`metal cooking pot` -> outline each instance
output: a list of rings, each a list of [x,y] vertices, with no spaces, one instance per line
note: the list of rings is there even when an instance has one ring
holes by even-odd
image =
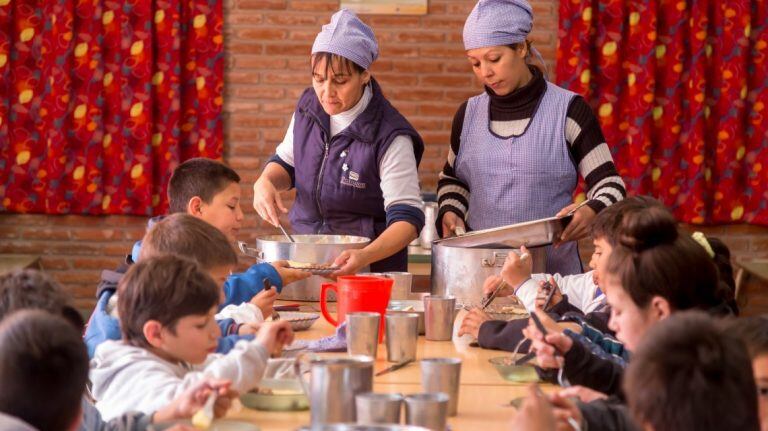
[[[282,235],[274,235],[257,238],[256,245],[256,256],[259,262],[270,262],[278,260],[290,260],[305,263],[330,264],[337,258],[342,251],[349,249],[362,249],[370,243],[370,238],[347,235],[319,235],[292,235],[296,242],[292,243]],[[316,274],[310,277],[290,284],[283,288],[279,299],[306,301],[319,301],[321,284],[331,282],[328,278]],[[361,271],[368,271],[369,267],[365,266]]]
[[[431,263],[431,294],[436,295],[451,295],[457,297],[457,303],[464,305],[479,304],[483,296],[482,287],[486,278],[491,275],[499,275],[507,255],[514,248],[499,246],[487,248],[467,248],[459,246],[452,246],[439,242],[434,242],[432,246]],[[546,265],[546,247],[529,247],[533,265],[532,273],[543,273]]]

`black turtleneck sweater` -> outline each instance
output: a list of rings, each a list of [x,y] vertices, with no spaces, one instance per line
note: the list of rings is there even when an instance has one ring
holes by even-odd
[[[626,194],[624,182],[618,174],[599,124],[592,110],[581,96],[575,96],[568,107],[565,134],[574,165],[579,173],[585,180],[588,189],[587,196],[589,200],[588,205],[596,212],[624,198]],[[529,83],[505,96],[498,96],[489,88],[484,88],[490,99],[490,110],[491,130],[498,135],[511,138],[524,133],[546,89],[547,84],[540,70],[530,66],[533,77]],[[467,185],[456,176],[454,169],[455,155],[459,153],[460,141],[467,104],[466,100],[459,108],[453,119],[450,151],[438,183],[438,200],[440,207],[437,226],[441,226],[440,220],[446,211],[453,211],[465,220],[471,191]]]

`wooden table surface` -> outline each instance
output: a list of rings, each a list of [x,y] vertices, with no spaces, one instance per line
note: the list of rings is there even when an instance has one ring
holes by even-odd
[[[422,392],[418,359],[430,357],[457,357],[462,359],[462,364],[458,415],[447,420],[453,431],[466,430],[502,430],[509,429],[509,423],[515,412],[513,407],[508,406],[509,401],[526,393],[526,384],[513,383],[503,379],[488,361],[491,357],[510,355],[505,352],[469,347],[467,341],[454,337],[454,341],[438,342],[425,340],[421,335],[418,340],[417,361],[399,370],[374,378],[374,392],[397,392],[405,394]],[[310,411],[296,412],[271,412],[259,411],[237,406],[228,414],[228,418],[243,420],[257,424],[262,430],[291,431],[310,423]],[[298,339],[314,339],[333,334],[334,328],[321,317],[309,330],[295,333]],[[379,345],[377,359],[374,366],[374,373],[393,364],[386,361],[386,348],[384,343]],[[553,390],[552,386],[541,386],[546,391]],[[326,355],[346,355],[344,352]]]

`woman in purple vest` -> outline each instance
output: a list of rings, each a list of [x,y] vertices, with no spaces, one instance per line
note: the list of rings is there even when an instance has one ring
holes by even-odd
[[[566,241],[584,238],[594,214],[625,197],[624,184],[613,163],[611,154],[595,116],[583,98],[548,82],[540,69],[527,63],[532,52],[542,59],[527,39],[533,19],[531,6],[524,0],[479,0],[467,19],[462,33],[468,59],[476,76],[484,84],[485,92],[471,98],[460,106],[453,120],[450,150],[438,184],[439,209],[437,227],[443,238],[452,235],[457,227],[479,230],[565,214],[574,207],[572,197],[580,174],[588,185],[588,204],[578,209],[561,239]],[[573,274],[583,272],[575,241],[547,250],[547,273]]]
[[[372,242],[363,249],[343,252],[333,263],[342,267],[334,275],[351,274],[370,264],[371,271],[405,271],[407,267],[407,244],[417,237],[424,224],[417,170],[424,148],[421,137],[408,122],[384,97],[378,84],[368,70],[378,55],[378,46],[373,31],[352,12],[343,9],[333,15],[329,24],[324,25],[314,41],[311,54],[312,88],[306,89],[300,98],[284,139],[254,185],[254,207],[262,218],[277,226],[279,212],[287,212],[280,196],[281,191],[296,187],[296,200],[290,212],[292,230],[301,234],[347,234],[372,238]]]

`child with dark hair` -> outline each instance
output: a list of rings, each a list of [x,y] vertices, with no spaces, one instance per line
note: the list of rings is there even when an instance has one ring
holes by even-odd
[[[172,214],[188,214],[213,226],[221,232],[231,248],[235,240],[243,219],[243,214],[240,205],[241,190],[239,185],[240,177],[235,171],[221,162],[205,158],[194,158],[181,163],[174,171],[168,185],[168,198]],[[283,261],[252,265],[247,271],[240,273],[233,273],[234,263],[225,275],[218,277],[224,287],[224,297],[223,306],[232,305],[236,306],[255,300],[262,303],[274,300],[275,292],[270,290],[265,296],[255,299],[256,295],[263,290],[265,278],[279,293],[283,286],[310,276],[310,272],[287,268],[287,262]],[[101,281],[97,289],[97,304],[91,316],[109,316],[108,305],[120,280],[129,266],[140,259],[143,241],[138,241],[133,248],[132,254],[114,271],[106,270],[102,272]],[[115,339],[119,337],[119,328],[116,320],[103,319],[99,320],[92,318],[86,335],[90,355],[98,343],[105,339]],[[150,220],[148,226],[149,230],[165,217],[155,217]],[[232,344],[224,343],[220,347],[224,353]],[[236,255],[227,252],[226,256],[235,256],[236,264]],[[225,331],[227,335],[238,331]]]
[[[726,331],[720,330],[713,319],[700,312],[684,312],[671,317],[651,328],[638,346],[627,370],[624,385],[630,410],[635,420],[644,430],[657,431],[695,430],[699,431],[740,430],[759,430],[759,424],[755,382],[751,371],[750,358],[744,345],[738,337]]]
[[[97,407],[105,418],[111,418],[130,410],[137,410],[148,413],[164,405],[207,376],[232,381],[232,389],[242,393],[252,389],[261,381],[269,355],[281,349],[283,344],[292,342],[293,335],[288,321],[263,323],[254,341],[240,340],[227,355],[214,354],[220,333],[214,317],[218,309],[221,291],[217,283],[193,261],[169,255],[144,258],[132,267],[120,282],[118,308],[121,321],[122,341],[109,340],[99,345],[91,365],[92,394],[97,401]]]
[[[760,315],[727,320],[724,324],[726,332],[739,337],[744,344],[751,359],[753,375],[757,389],[757,397],[762,431],[768,431],[768,316],[764,315]]]
[[[145,236],[140,259],[167,254],[190,258],[195,261],[213,277],[216,282],[222,285],[238,262],[233,248],[222,232],[204,221],[187,214],[179,213],[167,217],[153,226]],[[272,314],[272,307],[277,294],[274,289],[257,293],[249,302],[224,307],[217,316],[217,322],[221,330],[221,336],[217,352],[227,353],[241,337],[255,333],[259,323]],[[100,299],[93,313],[85,335],[85,339],[91,358],[99,344],[109,339],[120,340],[120,325],[116,311],[117,297],[114,287],[98,295]],[[222,303],[225,295],[222,290]]]
[[[628,198],[606,208],[596,216],[591,227],[595,249],[589,264],[592,271],[582,274],[564,276],[543,274],[531,274],[531,260],[521,261],[517,253],[510,253],[501,271],[501,276],[490,276],[484,284],[484,293],[490,293],[503,279],[511,288],[499,294],[504,295],[517,295],[530,311],[541,307],[543,301],[536,302],[544,280],[549,280],[555,289],[547,311],[554,318],[560,318],[567,315],[567,320],[577,322],[566,326],[572,330],[590,337],[607,329],[608,311],[606,304],[600,263],[607,261],[617,243],[618,233],[623,217],[631,213],[643,210],[649,206],[661,204],[654,199],[642,196]],[[522,330],[527,326],[527,322],[523,320],[500,321],[491,319],[487,314],[478,309],[473,309],[465,318],[460,329],[460,334],[468,333],[476,337],[481,347],[513,351],[522,337]],[[600,341],[609,354],[623,355],[623,349],[612,348],[616,341],[611,338],[602,337]],[[522,345],[519,351],[526,352],[528,345]]]
[[[229,389],[229,382],[224,380],[205,379],[187,390],[171,402],[149,415],[137,412],[126,413],[108,422],[103,421],[99,412],[83,393],[86,386],[80,387],[82,416],[78,431],[138,431],[145,430],[153,423],[189,418],[203,405],[211,391],[218,391],[218,396],[214,405],[217,418],[224,415],[229,408],[236,393]],[[29,269],[10,272],[0,276],[0,321],[17,312],[27,310],[38,310],[62,317],[65,321],[69,322],[79,335],[83,329],[82,318],[58,283],[43,272]],[[78,335],[78,345],[83,345]],[[48,333],[41,335],[48,338]],[[0,419],[0,430],[3,424]]]
[[[3,414],[24,422],[10,425],[11,418],[0,416],[1,429],[52,431],[71,430],[77,429],[81,419],[80,405],[88,374],[88,357],[79,334],[71,324],[62,317],[53,315],[41,310],[23,310],[5,318],[0,326],[0,410]]]
[[[758,411],[748,352],[738,335],[733,333],[734,326],[725,330],[712,318],[700,311],[685,311],[674,315],[651,328],[635,350],[624,380],[624,386],[628,401],[628,409],[620,405],[611,405],[608,411],[612,419],[597,426],[590,422],[588,429],[664,431],[691,430],[759,430]],[[566,418],[581,415],[575,405],[560,394],[545,395],[534,385],[514,420],[512,429],[519,431],[553,431],[557,429],[579,429],[565,422]],[[753,334],[754,324],[765,327],[754,320],[745,326],[742,335]]]
[[[605,267],[607,300],[611,308],[609,327],[631,352],[650,328],[657,322],[669,317],[674,312],[690,309],[706,310],[713,314],[724,314],[730,311],[723,301],[719,290],[717,269],[706,251],[687,234],[681,233],[672,214],[662,206],[652,206],[640,212],[629,215],[623,220],[617,247],[613,251]],[[533,342],[532,348],[536,350],[539,366],[548,369],[560,369],[563,379],[609,395],[623,396],[620,389],[624,368],[615,362],[598,357],[567,334],[553,332],[544,337],[535,326],[529,325],[524,332]],[[615,421],[615,415],[605,413],[600,402],[582,405],[581,410],[590,427],[604,425],[604,421]]]

